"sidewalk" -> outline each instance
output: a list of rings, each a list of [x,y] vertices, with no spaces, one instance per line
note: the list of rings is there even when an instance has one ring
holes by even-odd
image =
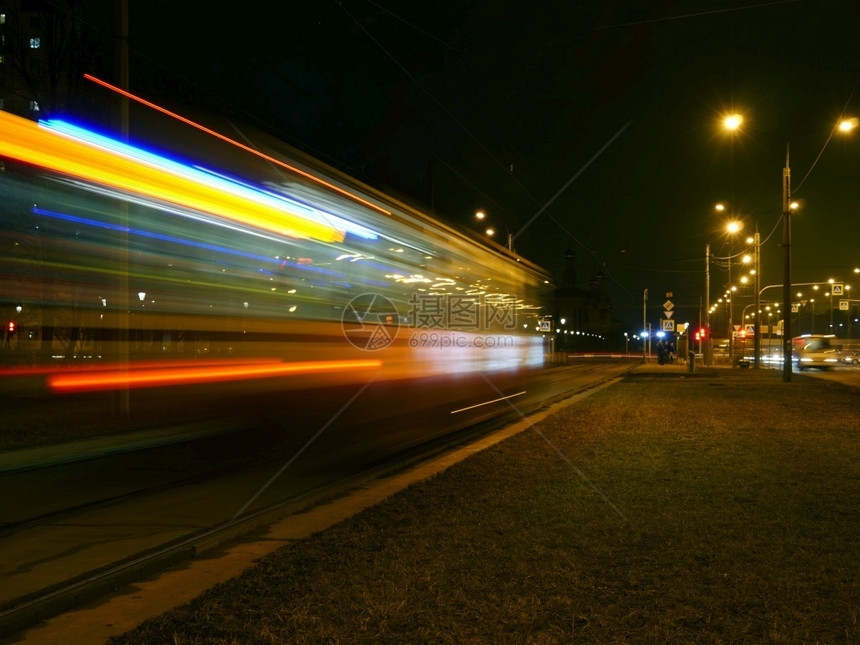
[[[275,525],[258,540],[241,543],[173,572],[166,572],[89,608],[63,615],[25,634],[26,642],[99,642],[186,602],[113,643],[384,640],[402,642],[520,641],[657,642],[685,641],[856,642],[860,637],[856,537],[858,533],[860,392],[804,377],[785,385],[775,371],[703,369],[690,374],[686,365],[643,364],[617,383],[467,448]]]

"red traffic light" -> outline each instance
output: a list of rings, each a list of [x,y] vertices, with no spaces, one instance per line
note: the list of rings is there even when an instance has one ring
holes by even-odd
[[[10,333],[14,333],[16,328],[16,325],[14,321],[9,321],[7,324],[7,332]]]

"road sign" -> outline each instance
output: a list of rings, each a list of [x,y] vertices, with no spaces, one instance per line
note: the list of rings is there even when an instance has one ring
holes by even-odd
[[[551,322],[547,320],[543,320],[539,321],[539,327],[541,332],[550,332],[551,330]]]
[[[791,312],[793,313],[797,313],[799,310],[799,305],[796,303],[792,303],[791,308]]]
[[[667,332],[675,332],[675,321],[670,319],[662,319],[662,331]]]
[[[844,295],[844,283],[833,283],[831,289],[832,287],[832,295],[837,296]]]
[[[664,310],[670,311],[672,310],[674,306],[671,300],[667,300],[663,305]]]
[[[745,327],[745,333],[748,334],[755,334],[755,325],[753,324],[746,324]]]
[[[842,311],[848,311],[850,307],[849,305],[849,301],[847,300],[840,300],[839,303],[839,310]]]
[[[663,312],[666,319],[671,319],[674,312],[672,311],[665,311]]]

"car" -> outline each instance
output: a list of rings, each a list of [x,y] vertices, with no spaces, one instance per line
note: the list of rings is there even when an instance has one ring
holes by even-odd
[[[843,352],[841,357],[841,361],[846,364],[853,365],[860,365],[860,350],[851,350]]]

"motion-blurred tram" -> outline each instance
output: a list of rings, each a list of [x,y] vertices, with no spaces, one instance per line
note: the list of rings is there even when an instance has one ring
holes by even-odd
[[[260,134],[242,142],[222,136],[188,150],[154,150],[60,120],[33,122],[0,111],[0,242],[3,248],[0,311],[6,325],[0,363],[6,382],[24,376],[54,394],[277,379],[284,388],[366,382],[371,375],[379,381],[481,374],[542,366],[545,344],[538,328],[550,282],[545,270],[488,241],[479,240],[429,217],[402,202],[311,161]]]

